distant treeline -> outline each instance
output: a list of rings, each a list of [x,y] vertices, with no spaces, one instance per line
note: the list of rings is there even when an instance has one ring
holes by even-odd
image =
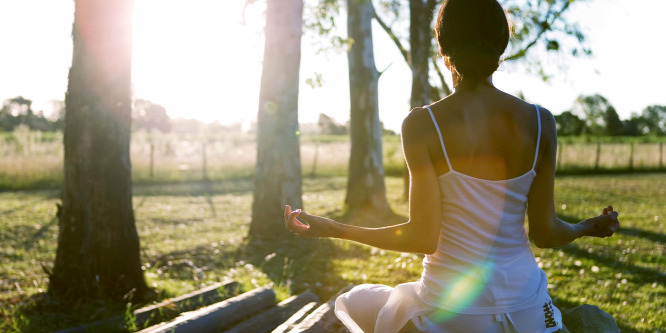
[[[666,105],[652,105],[647,107],[640,113],[633,113],[629,119],[621,120],[616,110],[605,97],[596,94],[587,96],[580,96],[574,103],[572,109],[555,116],[558,135],[567,136],[589,135],[594,136],[662,136],[666,135]]]
[[[649,105],[639,113],[633,113],[629,119],[621,120],[616,110],[604,96],[597,95],[580,96],[573,104],[572,108],[555,116],[558,135],[567,137],[576,136],[634,136],[666,136],[666,105]],[[138,98],[134,103],[133,112],[133,130],[159,131],[163,133],[174,131],[179,133],[224,132],[254,132],[256,123],[252,125],[244,130],[240,124],[224,125],[217,123],[207,124],[194,119],[171,119],[163,106]],[[63,101],[54,102],[54,112],[47,118],[42,111],[35,112],[32,108],[32,101],[21,96],[4,100],[0,112],[0,131],[10,132],[21,125],[35,131],[59,131],[64,128],[65,106]],[[348,133],[348,124],[340,124],[322,112],[316,124],[302,124],[301,132],[311,134],[344,135]],[[389,130],[384,130],[384,134],[396,134]]]
[[[61,101],[53,101],[53,112],[48,116],[42,111],[34,111],[32,107],[32,100],[19,96],[4,101],[0,110],[0,132],[11,132],[20,127],[35,131],[49,132],[54,131],[63,131],[65,122],[65,103]],[[164,133],[175,131],[181,133],[199,133],[203,131],[213,132],[222,130],[234,132],[242,130],[240,124],[225,126],[218,123],[207,124],[194,119],[172,119],[168,116],[164,107],[143,99],[136,99],[134,103],[132,113],[132,130],[158,131]]]

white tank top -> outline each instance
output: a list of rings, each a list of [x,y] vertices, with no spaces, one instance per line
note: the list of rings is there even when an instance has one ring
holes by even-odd
[[[477,178],[455,171],[450,162],[440,129],[429,106],[428,110],[438,134],[441,146],[449,171],[438,178],[442,196],[442,219],[437,251],[433,254],[424,256],[423,265],[424,269],[420,282],[421,286],[419,295],[428,305],[452,312],[468,314],[485,314],[504,313],[522,310],[536,305],[540,294],[547,292],[547,279],[545,273],[538,267],[532,252],[525,227],[525,217],[528,193],[536,174],[535,169],[541,134],[540,112],[536,105],[538,133],[533,165],[529,171],[517,177],[504,180],[489,180]]]

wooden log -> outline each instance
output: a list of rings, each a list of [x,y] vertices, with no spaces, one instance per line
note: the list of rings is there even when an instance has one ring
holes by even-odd
[[[288,333],[317,333],[340,332],[349,332],[334,314],[335,301],[339,295],[350,290],[354,285],[350,285],[339,291],[336,296],[332,297],[327,303],[323,304],[309,315],[299,324]]]
[[[229,299],[200,309],[195,311],[185,313],[172,321],[160,324],[139,332],[142,333],[188,333],[195,332],[199,333],[214,332],[219,332],[230,327],[234,324],[256,313],[275,305],[275,293],[270,288],[262,287]]]
[[[302,307],[311,302],[319,302],[319,298],[311,292],[307,291],[297,296],[293,296],[281,302],[276,306],[254,316],[240,323],[228,330],[224,331],[226,333],[243,333],[247,332],[260,333],[268,333],[272,331]]]
[[[134,311],[135,323],[136,327],[140,328],[144,327],[150,322],[160,322],[166,317],[172,317],[182,312],[193,310],[200,307],[212,304],[239,293],[240,289],[240,285],[235,281],[225,281],[227,282],[217,283],[181,296],[172,299],[166,300],[160,303],[141,308]],[[110,318],[65,329],[55,332],[58,333],[71,333],[86,332],[102,330],[123,330],[123,326],[126,318],[123,316],[115,316]]]
[[[146,323],[151,322],[154,324],[161,321],[171,313],[171,315],[183,312],[189,311],[221,301],[232,296],[239,295],[241,288],[240,284],[235,281],[230,281],[223,283],[217,283],[202,289],[150,306],[139,309],[134,312],[135,316],[136,324],[138,328],[146,327]]]
[[[311,311],[315,309],[319,304],[318,302],[310,302],[304,306],[295,313],[288,319],[274,330],[270,333],[286,333],[292,329],[302,321]]]

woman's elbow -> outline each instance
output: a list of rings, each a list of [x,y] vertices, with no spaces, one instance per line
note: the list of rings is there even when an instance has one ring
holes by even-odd
[[[434,254],[437,250],[437,244],[433,245],[435,246],[428,246],[424,247],[422,251],[420,251],[421,253],[426,255],[430,255]]]
[[[553,247],[550,241],[550,238],[548,234],[540,233],[542,234],[530,233],[529,236],[531,240],[532,240],[536,247],[541,248],[551,248]]]
[[[410,247],[409,245],[408,252],[409,252],[417,254],[432,255],[437,251],[438,247],[438,243],[425,240],[415,242],[411,242]]]
[[[433,254],[437,251],[438,247],[438,240],[434,240],[430,239],[431,240],[425,240],[421,242],[416,243],[419,244],[418,253],[427,255],[431,255]]]

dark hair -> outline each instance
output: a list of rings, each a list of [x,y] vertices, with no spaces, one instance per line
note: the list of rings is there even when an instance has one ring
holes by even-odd
[[[508,44],[510,33],[509,24],[504,11],[499,3],[495,0],[446,0],[440,9],[436,23],[435,32],[442,55],[449,58],[450,62],[453,66],[454,86],[462,79],[482,80],[491,75],[498,68],[500,58]]]

